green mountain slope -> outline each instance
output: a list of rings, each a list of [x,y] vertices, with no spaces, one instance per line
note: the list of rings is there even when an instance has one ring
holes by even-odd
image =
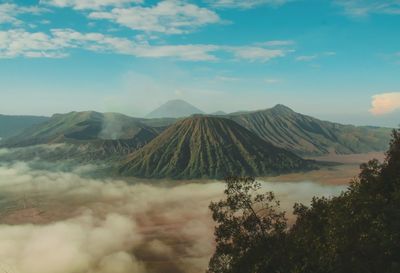
[[[313,166],[313,162],[304,160],[290,152],[276,147],[266,142],[253,133],[234,122],[228,119],[217,117],[196,116],[179,121],[170,127],[141,149],[133,153],[123,162],[119,172],[124,175],[129,175],[150,178],[177,178],[181,179],[202,178],[219,178],[229,175],[252,175],[256,176],[308,169]]]
[[[158,134],[160,129],[148,126],[137,119],[120,114],[114,113],[101,113],[90,111],[85,112],[73,112],[66,114],[54,114],[48,121],[32,127],[24,131],[20,134],[5,142],[8,147],[17,147],[41,144],[46,144],[63,143],[67,142],[72,143],[105,140],[133,140],[141,131],[140,139],[142,142],[145,135],[153,137]]]
[[[17,135],[23,131],[24,130],[28,128],[46,121],[50,118],[46,117],[36,116],[16,116],[4,115],[0,115],[0,138],[4,139],[13,136]]]
[[[389,142],[391,129],[365,126],[361,127],[340,124],[321,120],[308,116],[297,113],[284,105],[278,105],[270,109],[259,111],[243,113],[236,113],[226,116],[244,127],[255,133],[263,139],[279,147],[284,148],[297,154],[302,156],[313,155],[320,155],[332,153],[344,154],[361,153],[376,151],[383,151],[387,149]]]

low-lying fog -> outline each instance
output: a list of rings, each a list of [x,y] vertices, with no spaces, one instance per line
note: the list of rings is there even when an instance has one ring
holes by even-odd
[[[139,181],[128,181],[112,179],[93,179],[83,175],[91,170],[91,166],[84,166],[68,172],[34,169],[27,163],[16,162],[0,164],[0,272],[17,273],[182,273],[200,273],[206,269],[209,258],[213,252],[213,224],[208,207],[210,201],[221,199],[224,187],[224,183],[213,181],[198,183],[188,182],[173,186],[159,183],[155,185],[144,184]],[[308,203],[314,195],[320,196],[338,194],[345,186],[324,185],[311,182],[282,183],[264,182],[265,189],[274,191],[281,201],[284,209],[290,211],[294,202]]]

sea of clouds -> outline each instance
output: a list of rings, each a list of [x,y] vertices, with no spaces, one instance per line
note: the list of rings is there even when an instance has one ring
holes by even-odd
[[[0,164],[0,272],[17,273],[181,273],[193,273],[204,272],[214,249],[213,236],[214,225],[208,207],[210,201],[222,199],[224,184],[216,181],[210,181],[206,183],[182,182],[171,182],[167,183],[117,179],[96,179],[83,175],[93,167],[83,166],[67,172],[58,170],[34,169],[27,163],[16,162]],[[334,195],[339,193],[344,187],[322,185],[311,182],[289,183],[269,183],[262,183],[265,190],[273,190],[281,201],[283,208],[289,211],[294,202],[309,202],[314,195]]]

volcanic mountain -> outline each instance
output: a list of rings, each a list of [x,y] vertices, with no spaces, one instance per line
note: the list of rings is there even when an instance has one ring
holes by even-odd
[[[159,107],[146,116],[148,118],[179,118],[186,117],[190,116],[194,114],[203,114],[203,111],[183,100],[171,100],[164,104]]]
[[[73,112],[65,114],[55,114],[47,121],[32,127],[7,142],[11,146],[14,142],[16,146],[27,146],[37,144],[47,144],[79,141],[104,140],[131,139],[144,130],[152,132],[156,135],[159,133],[154,128],[146,125],[138,119],[132,118],[121,114],[113,113],[100,113],[91,111],[85,112]]]
[[[17,135],[23,131],[24,130],[28,128],[46,121],[50,118],[46,117],[38,116],[16,116],[4,115],[0,115],[0,138],[6,139],[5,138]]]
[[[257,176],[310,169],[314,167],[314,162],[304,160],[292,153],[272,145],[233,121],[225,118],[208,116],[194,116],[177,122],[162,133],[141,149],[129,155],[119,170],[120,174],[149,178],[170,178],[183,179],[206,178],[222,178],[229,175],[250,175]]]
[[[56,153],[51,149],[41,149],[37,155],[44,159],[77,159],[81,161],[92,161],[115,158],[120,160],[121,156],[126,155],[143,146],[158,135],[165,128],[148,126],[142,120],[115,113],[101,113],[90,111],[85,112],[73,112],[66,114],[55,114],[47,121],[32,127],[26,130],[11,139],[6,139],[2,145],[9,148],[22,147],[43,144],[66,144],[63,146],[59,146]]]
[[[260,137],[276,146],[289,150],[301,156],[320,155],[332,153],[343,154],[361,153],[386,150],[389,144],[391,129],[378,127],[345,125],[321,120],[305,115],[298,113],[283,105],[277,105],[273,108],[259,111],[242,113],[236,113],[226,116],[256,134]]]

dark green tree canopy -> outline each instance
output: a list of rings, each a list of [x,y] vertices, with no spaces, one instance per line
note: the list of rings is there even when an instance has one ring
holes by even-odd
[[[347,191],[336,197],[330,198],[314,198],[309,207],[297,203],[293,209],[297,219],[293,226],[288,227],[284,214],[279,208],[279,203],[272,193],[260,193],[260,184],[252,178],[237,178],[231,177],[227,179],[226,199],[210,205],[217,226],[215,232],[217,246],[216,251],[210,262],[208,273],[252,272],[282,273],[400,273],[400,130],[394,132],[384,163],[373,160],[362,165],[358,178],[352,181]]]

